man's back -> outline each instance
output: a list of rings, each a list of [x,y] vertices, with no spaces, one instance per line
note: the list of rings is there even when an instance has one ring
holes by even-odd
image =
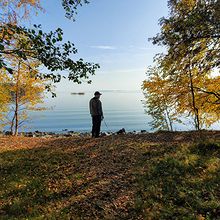
[[[90,100],[89,106],[90,108],[90,113],[92,116],[96,116],[98,115],[102,116],[103,114],[102,108],[102,104],[100,100],[94,97]]]

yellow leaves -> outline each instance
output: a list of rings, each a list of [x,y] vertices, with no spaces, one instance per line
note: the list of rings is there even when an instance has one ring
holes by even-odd
[[[0,72],[0,125],[4,126],[6,122],[5,121],[5,114],[7,113],[8,109],[7,103],[8,105],[10,98],[10,97],[9,93],[7,89],[6,84],[7,84],[9,79],[6,73],[4,72]]]
[[[172,27],[170,23],[165,23],[162,27],[162,29],[164,32],[168,32]]]
[[[7,23],[11,23],[15,24],[21,22],[21,21],[29,18],[31,13],[32,12],[36,12],[40,10],[42,10],[42,8],[40,4],[40,0],[0,0],[0,6],[2,11],[4,11],[1,16],[5,16],[2,19],[3,21]]]
[[[187,9],[192,10],[192,8],[196,5],[197,1],[198,0],[182,0],[182,4],[186,7],[184,8],[189,8]]]
[[[7,59],[10,61],[10,65],[13,70],[13,74],[9,75],[7,71],[3,67],[0,71],[0,103],[5,107],[1,109],[0,120],[1,124],[5,125],[6,118],[4,113],[10,113],[11,117],[7,119],[7,123],[14,126],[13,119],[15,115],[18,115],[18,122],[23,124],[28,118],[28,110],[36,110],[40,111],[45,109],[37,105],[43,103],[45,87],[47,81],[36,78],[39,72],[38,70],[39,64],[36,60],[28,58],[28,60],[26,61],[21,60],[17,57],[12,56],[8,55]],[[16,110],[18,114],[15,112]]]
[[[28,4],[33,6],[38,5],[40,1],[38,0],[20,0],[19,2],[18,0],[17,6],[18,8],[25,5],[29,5]]]
[[[197,0],[181,0],[177,1],[177,2],[175,6],[175,9],[179,12],[184,15],[185,14],[186,14],[192,10],[196,5],[197,4]]]
[[[171,114],[174,121],[178,121],[178,116],[182,115],[183,116],[188,115],[192,117],[196,116],[199,120],[202,128],[207,128],[220,119],[220,108],[219,104],[220,84],[220,76],[215,77],[211,76],[211,69],[202,69],[200,65],[201,60],[205,59],[206,54],[208,50],[206,40],[202,40],[195,45],[195,51],[198,47],[199,49],[195,55],[191,58],[184,45],[180,45],[179,48],[180,55],[176,57],[166,56],[162,57],[162,59],[157,59],[156,66],[148,69],[148,79],[143,82],[142,87],[146,97],[146,106],[152,109],[147,113],[157,114],[158,121],[167,117],[158,113],[168,108],[168,114]],[[172,106],[171,112],[177,112],[173,114],[170,112],[170,107]],[[195,110],[196,107],[198,110],[198,114]]]

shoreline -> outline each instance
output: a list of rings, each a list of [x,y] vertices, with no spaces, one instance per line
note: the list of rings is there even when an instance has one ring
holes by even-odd
[[[100,133],[100,137],[110,136],[127,135],[140,135],[144,134],[151,135],[162,134],[160,135],[179,134],[203,134],[212,133],[214,134],[219,133],[220,136],[220,130],[202,130],[198,131],[194,130],[184,131],[167,131],[163,130],[157,131],[151,131],[151,132],[146,130],[132,131],[126,131],[125,129],[121,129],[115,132],[102,132]],[[83,138],[87,137],[91,137],[91,132],[83,132],[63,130],[62,132],[61,132],[41,131],[35,130],[37,131],[29,132],[19,132],[17,136],[17,137],[21,137],[46,138],[55,138],[74,137],[79,137]],[[0,137],[13,137],[13,135],[8,131],[1,131],[0,133]]]

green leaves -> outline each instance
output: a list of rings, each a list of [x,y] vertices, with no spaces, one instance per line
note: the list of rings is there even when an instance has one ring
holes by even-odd
[[[212,66],[210,68],[219,67],[219,57],[220,45],[219,39],[220,37],[220,16],[216,16],[216,13],[220,12],[220,8],[219,1],[214,0],[202,1],[204,0],[185,1],[181,0],[175,1],[169,1],[170,11],[170,16],[167,18],[161,18],[160,22],[161,28],[161,33],[155,37],[151,39],[154,44],[163,45],[167,45],[169,52],[169,54],[173,53],[173,57],[177,49],[182,45],[188,48],[189,51],[192,46],[197,46],[197,43],[205,40],[209,51],[206,55],[206,62],[203,63],[203,65]],[[217,56],[215,52],[219,53]]]
[[[69,41],[65,43],[62,43],[63,37],[63,33],[62,29],[58,28],[57,30],[47,33],[43,32],[40,25],[34,25],[34,29],[28,29],[24,27],[13,25],[2,25],[0,28],[0,33],[8,33],[8,40],[3,39],[3,41],[0,45],[1,45],[1,54],[6,55],[10,51],[10,55],[17,56],[25,61],[28,57],[36,59],[42,63],[51,73],[46,76],[50,76],[54,83],[60,82],[61,78],[59,74],[58,75],[53,73],[55,71],[63,71],[65,70],[69,72],[69,79],[76,83],[80,83],[85,80],[89,79],[89,75],[93,75],[100,65],[82,61],[84,60],[82,59],[75,61],[71,58],[70,58],[72,54],[76,54],[77,50],[74,45],[74,44]],[[10,47],[12,41],[20,39],[20,35],[25,36],[25,42],[19,41],[20,43],[15,47]],[[4,62],[0,60],[1,67],[5,66]]]
[[[57,42],[55,38],[53,38],[52,41],[53,45],[54,44]]]
[[[49,78],[55,83],[60,82],[61,78],[62,71],[66,71],[70,73],[69,74],[68,79],[76,83],[80,83],[85,82],[91,83],[91,80],[88,80],[90,75],[95,74],[95,70],[99,68],[98,64],[91,63],[89,62],[85,62],[81,59],[75,61],[72,57],[72,55],[77,53],[77,50],[72,42],[63,42],[63,33],[62,29],[58,28],[54,31],[51,31],[47,33],[43,31],[41,25],[34,24],[32,28],[27,28],[22,26],[16,25],[9,23],[0,23],[0,36],[2,37],[0,40],[0,69],[5,68],[11,75],[12,73],[10,63],[7,59],[8,55],[19,58],[24,61],[28,59],[35,59],[41,63],[45,67],[50,71],[48,74],[41,74],[40,78],[46,77],[48,80]],[[78,13],[77,12],[78,7],[89,3],[87,0],[62,0],[62,5],[66,12],[66,17],[74,20],[74,16]],[[39,8],[39,2],[34,2],[32,6]],[[25,3],[21,2],[19,7],[26,7]],[[57,74],[53,73],[56,71],[60,72]],[[12,44],[17,41],[17,45]],[[15,7],[13,9],[16,14]],[[8,5],[4,5],[5,8]],[[16,22],[13,24],[17,24]]]
[[[69,19],[73,19],[74,22],[75,20],[75,15],[77,15],[77,9],[84,4],[88,4],[90,2],[87,0],[62,0],[62,5],[64,9],[66,12],[66,17]]]
[[[6,69],[9,74],[13,74],[13,69],[11,68],[6,67]]]
[[[0,51],[3,51],[5,47],[4,46],[1,42],[0,44]]]

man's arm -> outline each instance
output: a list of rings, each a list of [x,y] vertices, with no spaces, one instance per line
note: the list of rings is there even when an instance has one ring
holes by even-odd
[[[93,111],[92,98],[89,103],[90,114],[92,115]]]
[[[102,106],[102,102],[100,100],[100,110],[102,121],[104,118]]]

